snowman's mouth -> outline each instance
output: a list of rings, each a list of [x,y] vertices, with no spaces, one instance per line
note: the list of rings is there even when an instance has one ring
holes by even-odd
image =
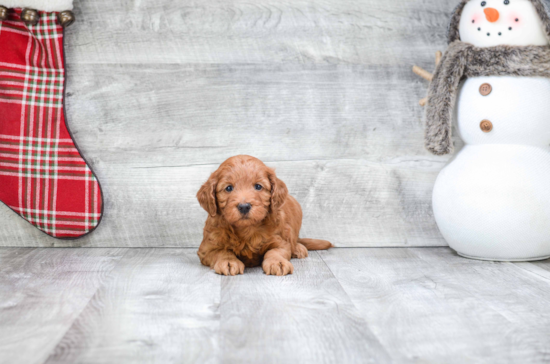
[[[486,36],[490,37],[493,36],[502,36],[504,33],[505,32],[500,30],[498,31],[490,31],[486,32]],[[482,33],[484,32],[482,28],[483,27],[478,27],[477,30]],[[507,31],[512,31],[513,29],[513,27],[509,27]]]
[[[483,27],[479,26],[477,28],[478,32],[485,33],[487,37],[496,36],[502,36],[506,33],[504,32],[509,32],[513,30],[512,26],[505,27],[501,30],[495,31],[496,30],[490,31],[484,31]],[[515,18],[515,22],[518,23],[520,19],[519,18]],[[474,24],[477,22],[474,20],[472,20],[472,24]]]

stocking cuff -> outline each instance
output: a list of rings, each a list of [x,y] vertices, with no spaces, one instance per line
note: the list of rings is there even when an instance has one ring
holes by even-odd
[[[40,11],[53,12],[60,12],[74,9],[73,8],[73,0],[0,0],[0,5],[9,8],[28,8]]]

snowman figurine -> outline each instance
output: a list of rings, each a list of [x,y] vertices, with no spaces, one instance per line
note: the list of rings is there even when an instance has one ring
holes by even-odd
[[[453,123],[464,145],[438,176],[433,192],[433,208],[435,219],[442,234],[451,247],[464,257],[486,260],[509,261],[544,260],[550,256],[550,0],[464,0],[457,7],[452,17],[449,29],[449,47],[437,65],[433,76],[415,66],[415,71],[431,80],[427,99],[420,102],[426,104],[426,148],[436,155],[453,153],[452,129]]]

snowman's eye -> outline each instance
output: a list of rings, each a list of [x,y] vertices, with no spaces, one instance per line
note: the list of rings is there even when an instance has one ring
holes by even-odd
[[[485,2],[487,1],[482,1],[481,4],[482,7],[485,7],[487,3]]]
[[[504,5],[509,5],[510,4],[510,0],[504,0]]]

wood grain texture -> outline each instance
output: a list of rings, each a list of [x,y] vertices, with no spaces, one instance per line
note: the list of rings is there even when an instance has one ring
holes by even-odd
[[[0,364],[63,363],[384,363],[548,363],[550,359],[550,260],[534,263],[495,263],[470,260],[459,257],[448,248],[357,248],[312,252],[308,259],[293,261],[295,274],[285,277],[266,276],[260,268],[248,269],[239,277],[222,277],[200,264],[195,249],[148,248],[120,249],[44,249],[0,248]]]
[[[67,109],[69,123],[78,144],[101,180],[106,200],[105,218],[100,228],[90,236],[74,242],[58,241],[44,236],[5,207],[0,205],[0,246],[173,247],[194,247],[199,245],[205,216],[194,197],[199,187],[223,160],[235,154],[251,154],[274,166],[305,209],[304,235],[332,240],[337,246],[445,246],[431,213],[431,190],[436,176],[449,158],[431,156],[423,147],[422,109],[416,103],[426,94],[427,84],[410,71],[412,63],[432,71],[434,51],[445,48],[446,23],[456,0],[339,0],[177,1],[100,0],[75,2],[78,22],[67,31]]]
[[[245,0],[171,0],[149,1],[111,0],[77,1],[74,8],[79,22],[78,34],[74,29],[68,46],[79,49],[74,59],[80,63],[141,64],[271,64],[276,63],[319,64],[370,64],[379,65],[421,62],[423,57],[433,63],[434,46],[445,44],[448,19],[456,3],[452,0],[397,0],[391,1],[365,0],[257,0],[253,2]]]
[[[221,278],[200,264],[194,250],[154,249],[132,249],[112,272],[113,278],[99,289],[59,343],[45,363],[208,363],[217,362],[219,322],[220,283]]]
[[[56,345],[87,305],[98,289],[109,277],[110,272],[125,253],[125,249],[97,249],[91,250],[69,249],[0,249],[0,363],[44,363]]]
[[[295,270],[293,275],[282,277],[266,276],[260,268],[247,269],[244,276],[223,278],[220,312],[221,320],[221,346],[223,362],[232,363],[389,363],[389,357],[369,328],[369,324],[360,317],[355,307],[331,272],[316,252],[311,252],[309,258],[304,260],[292,260]]]
[[[275,363],[288,362],[311,363],[388,363],[389,357],[327,266],[315,252],[306,260],[293,260],[295,274],[285,277],[266,276],[260,268],[248,269],[243,277],[222,277],[201,265],[194,249],[128,249],[114,267],[84,266],[72,274],[80,278],[63,288],[64,295],[74,294],[73,300],[86,301],[71,317],[53,316],[48,326],[42,327],[46,319],[37,319],[41,313],[49,317],[51,312],[61,310],[67,303],[56,299],[58,287],[67,282],[61,277],[49,275],[38,267],[32,270],[45,276],[40,282],[42,294],[27,302],[25,307],[30,313],[22,310],[15,312],[5,305],[0,307],[0,332],[6,333],[0,349],[0,363],[237,363]],[[75,249],[44,249],[42,259],[53,258],[58,270],[74,269],[74,263],[58,257],[75,255]],[[2,258],[11,255],[0,249],[4,269],[11,270],[20,265],[29,268],[34,257]],[[91,294],[83,294],[83,275],[108,277]],[[28,332],[35,332],[34,338],[48,344],[47,348],[29,344],[25,337]],[[94,257],[99,252],[105,253],[104,249],[77,249],[78,254]],[[12,275],[0,275],[0,287],[18,280]],[[18,288],[20,295],[33,295],[35,284]],[[6,322],[5,318],[14,314],[20,315],[17,326]],[[56,324],[64,328],[54,334],[50,328]]]
[[[336,249],[319,253],[359,310],[394,362],[461,363],[547,363],[550,359],[550,317],[548,310],[550,299],[550,261],[535,263],[495,263],[470,260],[459,257],[448,248],[415,249]]]

